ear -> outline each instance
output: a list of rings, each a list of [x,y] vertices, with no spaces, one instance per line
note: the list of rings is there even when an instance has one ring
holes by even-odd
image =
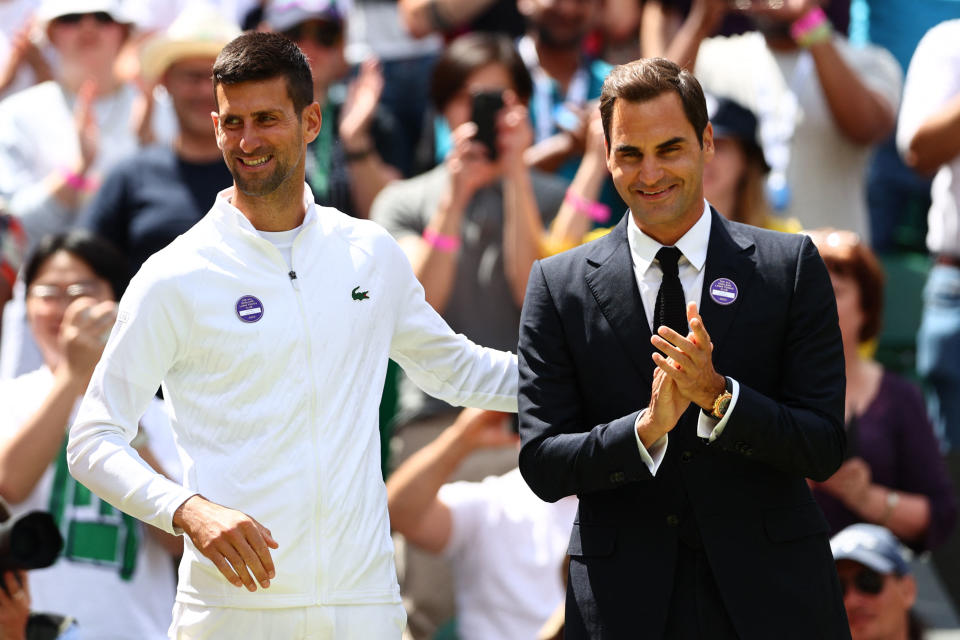
[[[223,149],[221,141],[219,124],[219,113],[213,110],[210,114],[212,121],[216,141],[218,148],[222,151]]]
[[[704,130],[702,138],[702,145],[704,160],[706,162],[712,161],[715,153],[715,149],[713,135],[712,123],[708,122]]]
[[[320,106],[316,101],[304,108],[301,115],[301,119],[303,131],[304,142],[308,144],[315,140],[320,131],[322,124],[322,115]],[[334,126],[334,123],[330,123],[329,126]]]

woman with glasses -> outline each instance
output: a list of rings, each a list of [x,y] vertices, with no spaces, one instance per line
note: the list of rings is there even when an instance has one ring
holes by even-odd
[[[8,502],[15,517],[32,510],[50,511],[58,525],[65,542],[62,556],[51,568],[30,572],[32,609],[69,615],[78,620],[85,637],[138,640],[165,639],[173,605],[174,581],[171,553],[179,553],[180,540],[139,523],[96,498],[68,474],[65,456],[66,433],[79,399],[86,388],[116,317],[116,300],[127,286],[127,260],[106,242],[82,231],[43,238],[24,266],[28,323],[43,355],[43,367],[0,384],[0,495]],[[170,426],[156,400],[141,420],[140,454],[154,465],[159,457],[171,471],[176,462],[167,452],[173,451]]]
[[[955,498],[920,391],[912,384],[883,368],[881,364],[866,355],[864,345],[878,336],[883,306],[883,271],[872,251],[853,232],[820,229],[809,232],[829,271],[835,293],[845,359],[847,443],[848,458],[837,472],[823,483],[813,483],[814,495],[823,510],[834,533],[853,523],[865,522],[884,526],[914,550],[930,549],[941,543],[952,530],[956,519]]]

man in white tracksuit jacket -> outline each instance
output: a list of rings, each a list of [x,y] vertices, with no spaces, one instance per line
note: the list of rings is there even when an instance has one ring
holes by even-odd
[[[423,389],[453,404],[516,411],[517,363],[512,354],[482,348],[453,333],[427,302],[402,250],[381,227],[317,205],[304,181],[304,152],[321,127],[320,107],[313,101],[309,65],[295,45],[275,34],[249,33],[225,46],[213,70],[219,111],[213,115],[218,142],[235,180],[198,224],[146,262],[120,302],[117,321],[71,430],[67,454],[72,474],[116,507],[168,532],[187,533],[170,638],[400,638],[405,619],[397,585],[379,457],[378,409],[388,358],[396,360]],[[154,472],[130,447],[139,418],[161,381],[183,467],[183,487]]]

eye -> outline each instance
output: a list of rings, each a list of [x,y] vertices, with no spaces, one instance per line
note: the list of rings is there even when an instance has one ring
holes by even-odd
[[[661,148],[661,153],[665,155],[674,153],[675,152],[679,151],[680,147],[676,145],[671,145],[662,149]]]
[[[221,126],[225,128],[236,128],[242,125],[242,122],[240,118],[235,116],[228,116],[225,118],[221,119]]]

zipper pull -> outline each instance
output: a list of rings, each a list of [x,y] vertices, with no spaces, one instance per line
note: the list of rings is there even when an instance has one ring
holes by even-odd
[[[295,290],[299,291],[300,289],[297,278],[297,274],[294,270],[290,270],[288,274],[291,281],[292,285]]]

